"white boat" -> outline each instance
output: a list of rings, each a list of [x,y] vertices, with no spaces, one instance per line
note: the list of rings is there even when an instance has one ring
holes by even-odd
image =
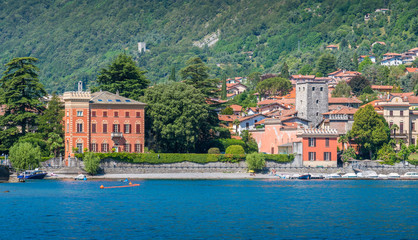
[[[85,175],[81,174],[79,174],[76,178],[75,176],[75,180],[85,180],[83,181],[87,180],[87,177]]]
[[[387,175],[383,174],[379,174],[378,177],[380,179],[386,179],[389,177]]]
[[[397,173],[391,173],[389,174],[388,175],[388,179],[396,179],[400,178],[400,175]]]
[[[357,178],[357,175],[354,173],[347,173],[341,176],[343,178]]]
[[[418,179],[418,173],[416,172],[408,172],[401,176],[403,178],[412,178],[416,179],[414,178]]]
[[[340,175],[336,173],[332,173],[334,174],[330,174],[326,177],[329,178],[341,178],[341,175]]]
[[[376,172],[374,171],[364,171],[362,172],[357,174],[358,177],[369,178],[378,178],[378,176]],[[360,175],[361,173],[361,177]]]

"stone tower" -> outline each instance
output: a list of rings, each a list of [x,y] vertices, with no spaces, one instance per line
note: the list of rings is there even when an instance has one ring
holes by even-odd
[[[326,82],[320,81],[304,81],[306,82],[296,83],[296,109],[298,112],[298,117],[312,121],[308,124],[312,127],[315,127],[322,121],[323,117],[322,113],[328,112],[328,87]]]
[[[146,42],[138,42],[138,52],[141,53],[146,51]]]

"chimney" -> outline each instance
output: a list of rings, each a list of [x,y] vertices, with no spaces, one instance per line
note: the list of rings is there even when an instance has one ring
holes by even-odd
[[[119,90],[117,90],[116,93],[117,96],[119,96]]]
[[[78,84],[78,92],[82,92],[83,90],[83,85],[82,81],[79,81]]]

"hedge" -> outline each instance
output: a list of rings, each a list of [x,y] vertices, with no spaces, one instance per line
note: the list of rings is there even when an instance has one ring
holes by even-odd
[[[232,154],[190,154],[168,153],[140,153],[142,154],[134,153],[125,153],[93,153],[96,155],[102,160],[108,158],[116,160],[121,162],[136,163],[163,164],[168,163],[191,162],[205,164],[203,163],[216,162],[229,162],[234,163],[245,160],[246,155],[240,154],[236,155]],[[294,157],[293,155],[279,154],[266,154],[264,159],[281,163],[285,163],[293,161]],[[83,158],[83,154],[77,154],[77,158]]]

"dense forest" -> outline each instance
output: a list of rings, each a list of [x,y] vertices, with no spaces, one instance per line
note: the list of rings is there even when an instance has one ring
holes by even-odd
[[[396,52],[400,53],[417,46],[418,24],[418,1],[398,0],[305,0],[266,0],[262,1],[242,0],[111,0],[31,0],[23,1],[5,0],[0,2],[0,70],[5,71],[3,65],[15,57],[35,57],[39,59],[40,79],[49,92],[55,91],[60,92],[76,89],[76,82],[81,80],[89,86],[97,85],[96,78],[101,68],[105,67],[120,53],[124,52],[133,56],[141,68],[147,71],[147,76],[153,83],[167,81],[173,68],[178,73],[190,57],[199,56],[210,68],[212,76],[220,78],[224,73],[227,77],[237,76],[246,76],[252,72],[279,73],[285,61],[289,67],[290,73],[296,73],[302,69],[308,72],[315,67],[327,44],[336,44],[340,46],[336,59],[343,53],[350,56],[373,53],[379,58],[386,52]],[[212,34],[219,39],[214,45],[198,47],[193,44]],[[148,51],[138,53],[138,42],[146,42]],[[386,45],[371,45],[376,41],[383,41]],[[381,8],[388,8],[388,13],[376,11]],[[370,19],[366,21],[365,14],[370,14]]]

